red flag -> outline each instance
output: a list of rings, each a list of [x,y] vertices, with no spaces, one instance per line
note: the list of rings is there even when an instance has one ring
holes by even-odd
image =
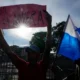
[[[16,5],[12,6],[0,7],[0,28],[5,29],[14,28],[18,26],[16,25],[19,25],[21,23],[25,24],[30,27],[43,27],[47,26],[47,22],[45,16],[45,12],[44,14],[43,10],[46,10],[46,6],[39,5],[35,4],[26,4],[22,5]]]

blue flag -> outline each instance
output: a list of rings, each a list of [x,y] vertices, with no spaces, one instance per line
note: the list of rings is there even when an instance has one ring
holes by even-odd
[[[65,27],[64,34],[64,35],[60,44],[58,54],[60,54],[72,60],[76,60],[80,58],[80,35],[79,37],[80,32],[80,28],[77,28],[74,24],[70,16],[68,16],[67,23]]]

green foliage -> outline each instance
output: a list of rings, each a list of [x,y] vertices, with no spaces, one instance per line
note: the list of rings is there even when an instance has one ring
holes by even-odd
[[[34,44],[38,46],[39,47],[41,52],[43,52],[43,51],[45,47],[45,42],[46,36],[46,32],[38,32],[34,34],[33,35],[33,36],[30,42],[30,45]]]
[[[59,44],[62,36],[63,36],[63,31],[65,24],[64,20],[63,22],[61,22],[57,24],[55,25],[57,26],[53,26],[52,29],[52,47],[53,51],[56,51]],[[41,52],[43,52],[45,47],[46,36],[47,32],[38,32],[34,34],[33,35],[33,36],[30,42],[30,45],[34,44],[38,46],[40,48]],[[12,50],[18,54],[20,57],[21,55],[22,48],[19,47],[15,45],[10,47],[12,48]]]
[[[53,26],[52,29],[52,47],[53,51],[56,51],[59,44],[62,36],[63,36],[63,31],[65,24],[64,20],[63,22],[61,22],[57,24],[55,25],[57,26]],[[43,53],[43,51],[45,47],[46,33],[48,32],[38,32],[34,34],[33,35],[33,36],[30,42],[30,44],[34,44],[38,46],[38,48],[39,46],[41,50]]]
[[[21,49],[19,46],[13,45],[14,46],[10,46],[12,50],[16,53],[17,53],[18,56],[21,56],[22,47]]]
[[[52,31],[53,32],[52,37],[52,46],[54,51],[56,51],[60,42],[63,35],[64,34],[63,31],[65,24],[64,20],[63,22],[61,22],[57,24],[55,25],[57,26],[53,26]]]

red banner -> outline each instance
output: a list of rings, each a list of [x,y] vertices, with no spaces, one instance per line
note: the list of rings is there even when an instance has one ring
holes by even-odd
[[[14,28],[18,26],[16,25],[22,24],[20,23],[25,24],[30,27],[43,27],[47,26],[47,22],[45,16],[45,14],[43,10],[46,10],[46,6],[39,5],[35,4],[26,4],[22,5],[16,5],[12,6],[0,7],[0,28],[5,29]]]

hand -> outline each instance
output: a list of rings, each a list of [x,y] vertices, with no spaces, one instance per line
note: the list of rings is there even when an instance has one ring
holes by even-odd
[[[3,38],[3,32],[0,28],[0,38]]]
[[[79,59],[74,61],[74,63],[80,66],[80,57]]]
[[[44,9],[44,11],[46,15],[46,19],[48,23],[48,25],[51,25],[52,20],[52,16],[46,11]]]

